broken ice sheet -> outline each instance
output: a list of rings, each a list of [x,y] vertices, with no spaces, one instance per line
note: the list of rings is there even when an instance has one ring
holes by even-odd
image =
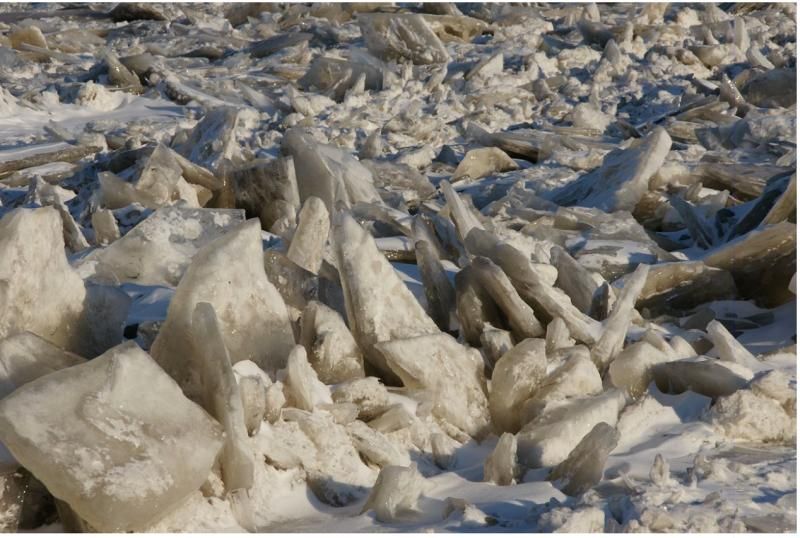
[[[222,444],[222,430],[201,408],[186,398],[176,383],[144,352],[134,344],[126,343],[87,363],[54,372],[25,385],[0,402],[0,436],[18,460],[44,482],[53,495],[65,501],[97,530],[107,532],[135,530],[153,522],[178,505],[204,482]],[[146,393],[154,397],[141,398]]]

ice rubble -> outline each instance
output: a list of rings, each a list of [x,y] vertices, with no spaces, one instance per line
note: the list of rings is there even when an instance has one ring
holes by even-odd
[[[791,529],[796,402],[794,311],[796,303],[794,7],[771,5],[429,5],[151,6],[123,4],[107,12],[95,7],[60,10],[0,8],[0,350],[0,438],[12,452],[0,480],[4,530],[58,522],[65,530],[392,529],[586,531]],[[782,498],[763,500],[764,482]],[[57,437],[36,442],[46,424]],[[732,504],[731,492],[754,502]]]

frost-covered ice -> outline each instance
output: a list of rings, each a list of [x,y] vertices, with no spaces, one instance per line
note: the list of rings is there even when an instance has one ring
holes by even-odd
[[[796,7],[791,4],[358,4],[124,4],[0,4],[0,530],[147,531],[791,532],[796,530]]]

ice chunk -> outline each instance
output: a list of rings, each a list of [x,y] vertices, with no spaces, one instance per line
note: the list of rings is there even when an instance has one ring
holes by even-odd
[[[40,377],[59,370],[84,363],[85,359],[79,356],[61,349],[32,333],[28,332],[22,332],[0,340],[0,399],[4,398],[23,385]]]
[[[322,382],[326,384],[336,384],[351,380],[362,378],[364,374],[363,358],[360,350],[341,316],[335,311],[321,303],[314,301],[310,301],[302,314],[300,343],[307,349],[310,362]]]
[[[576,399],[543,414],[524,426],[518,435],[519,458],[522,463],[532,468],[547,466],[554,466],[562,462],[567,456],[591,430],[597,423],[604,422],[616,426],[619,412],[625,404],[624,396],[620,391],[612,389],[596,396]]]
[[[760,373],[751,381],[750,388],[755,394],[765,396],[773,399],[779,402],[790,416],[795,416],[796,412],[796,406],[797,394],[794,386],[796,382],[787,374],[779,370],[771,370],[766,372]]]
[[[314,58],[304,76],[297,81],[300,87],[308,91],[315,90],[320,91],[340,102],[345,98],[347,92],[363,77],[365,90],[382,90],[384,81],[384,73],[388,70],[378,59],[364,54],[353,53],[352,48],[350,58],[346,60],[320,55]]]
[[[199,302],[192,313],[191,328],[194,338],[203,340],[203,345],[197,347],[198,356],[192,358],[198,362],[193,369],[199,371],[203,389],[202,404],[207,411],[220,422],[225,433],[225,439],[220,460],[223,480],[227,491],[248,490],[253,486],[254,474],[254,457],[249,445],[242,398],[225,344],[217,316],[212,305],[205,302]]]
[[[546,334],[546,350],[549,355],[560,349],[572,347],[574,345],[574,341],[569,334],[569,330],[564,322],[561,318],[556,317],[547,325]]]
[[[237,161],[240,151],[234,133],[240,120],[241,109],[233,107],[215,107],[202,118],[191,131],[185,141],[175,146],[175,151],[192,162],[200,165],[216,173],[220,172],[225,161]]]
[[[260,429],[266,413],[267,407],[267,399],[266,395],[267,387],[261,376],[245,376],[240,378],[238,382],[244,413],[245,424],[247,431],[250,436],[257,434]],[[241,361],[237,364],[241,364],[245,361]]]
[[[482,345],[481,338],[486,326],[502,326],[503,321],[499,310],[491,296],[479,283],[474,268],[470,265],[458,272],[455,278],[456,304],[456,311],[460,326],[460,332],[465,341],[471,345],[477,347]]]
[[[588,350],[582,346],[573,348],[569,351],[569,355],[560,366],[548,374],[531,398],[525,402],[521,414],[523,423],[528,423],[540,415],[546,410],[572,398],[590,396],[601,393],[603,387],[602,380],[596,368],[590,359]]]
[[[84,356],[93,356],[85,341],[82,326],[84,318],[84,304],[87,294],[83,281],[69,265],[64,250],[61,218],[55,209],[48,207],[37,209],[17,209],[5,214],[0,222],[0,325],[0,338],[24,331],[29,331],[66,350],[76,352]]]
[[[473,254],[488,257],[505,272],[521,297],[538,312],[544,312],[553,318],[561,317],[567,325],[572,336],[583,343],[594,344],[600,335],[601,325],[573,306],[568,296],[550,284],[545,275],[530,262],[530,258],[511,245],[500,241],[490,233],[484,230],[472,229],[468,235],[466,242],[467,247]]]
[[[395,404],[390,406],[379,416],[368,423],[371,428],[383,433],[388,433],[403,429],[408,427],[415,423],[417,419],[409,411],[403,404]]]
[[[347,207],[359,202],[379,202],[380,198],[374,186],[371,172],[345,151],[336,147],[318,143],[312,136],[299,128],[293,128],[286,132],[282,143],[283,147],[294,159],[297,182],[301,203],[311,196],[319,197],[325,204],[329,212],[333,212],[337,202],[342,202]]]
[[[429,390],[433,398],[433,414],[474,437],[480,437],[484,435],[489,424],[488,404],[485,392],[485,380],[483,374],[483,361],[475,350],[463,346],[445,332],[433,335],[420,336],[377,343],[376,348],[384,357],[387,365],[401,380],[409,390]]]
[[[559,489],[568,495],[577,496],[587,491],[602,479],[602,472],[609,454],[616,446],[621,435],[615,428],[601,421],[592,428],[569,454],[566,459],[553,469],[548,476],[548,480],[559,483]]]
[[[398,61],[406,60],[416,64],[424,64],[445,63],[450,59],[445,47],[427,23],[422,15],[407,13],[371,13],[359,15],[358,20],[360,28],[368,49],[374,55],[386,61]]]
[[[511,329],[512,333],[517,340],[536,337],[544,334],[544,329],[536,318],[532,309],[521,298],[504,272],[488,258],[477,256],[472,261],[472,266],[479,284],[484,287],[501,310]]]
[[[648,188],[650,178],[657,172],[663,163],[671,147],[672,142],[668,133],[661,127],[656,127],[648,136],[625,149],[614,150],[606,156],[601,166],[560,189],[553,197],[553,201],[561,205],[578,205],[588,207],[596,207],[608,212],[623,210],[632,211]]]
[[[400,466],[408,466],[411,462],[408,453],[402,450],[394,443],[383,434],[371,428],[362,421],[357,420],[347,424],[347,430],[356,448],[365,458],[379,467],[383,467],[391,465]]]
[[[656,264],[650,267],[645,285],[636,303],[636,307],[640,310],[648,309],[652,315],[685,311],[707,302],[734,298],[737,294],[736,284],[728,271],[707,266],[701,261],[688,261]]]
[[[496,431],[516,433],[522,425],[521,420],[522,404],[532,396],[545,376],[547,369],[547,358],[545,352],[545,342],[541,339],[526,339],[518,344],[501,357],[495,365],[492,375],[489,399],[489,406]]]
[[[711,410],[711,422],[722,431],[728,438],[750,442],[794,442],[796,435],[796,420],[787,413],[778,401],[768,397],[757,395],[753,391],[744,389],[727,396],[721,397]]]
[[[467,180],[475,180],[492,175],[498,172],[504,172],[518,169],[519,167],[505,152],[498,148],[491,147],[471,150],[467,152],[453,173],[452,181]]]
[[[320,292],[320,278],[301,267],[288,258],[285,254],[275,250],[266,250],[264,254],[264,268],[268,279],[275,287],[289,309],[290,317],[294,322],[310,300],[319,298]]]
[[[134,180],[129,183],[108,172],[100,173],[102,202],[105,207],[115,209],[137,202],[149,208],[156,208],[168,205],[178,200],[194,201],[190,205],[198,207],[196,193],[193,200],[188,199],[182,192],[181,187],[186,191],[187,184],[182,175],[182,169],[175,157],[173,151],[160,143],[149,155],[143,157],[137,162],[134,174]]]
[[[466,244],[466,239],[471,230],[475,229],[484,230],[484,228],[476,216],[458,195],[448,181],[441,181],[440,186],[445,198],[450,212],[450,216],[456,226],[457,230],[462,242]]]
[[[190,396],[198,394],[195,374],[187,366],[187,359],[200,353],[199,347],[204,345],[202,339],[192,337],[191,318],[198,302],[209,302],[218,314],[225,344],[233,363],[243,360],[251,360],[268,373],[273,374],[285,365],[288,355],[294,344],[293,332],[283,300],[264,272],[260,227],[257,220],[249,220],[206,245],[197,252],[180,282],[170,304],[167,317],[151,349],[153,356],[179,383]]]
[[[502,356],[514,346],[511,334],[507,331],[486,325],[480,337],[483,354],[489,365],[493,367]]]
[[[295,218],[295,214],[300,207],[300,198],[293,159],[289,157],[281,157],[273,160],[257,159],[249,162],[245,165],[230,172],[231,180],[236,207],[244,209],[249,217],[259,217],[263,229],[271,230],[276,223],[282,219],[289,218],[293,224]]]
[[[797,227],[791,222],[782,222],[777,224],[760,227],[749,233],[708,252],[702,260],[706,265],[727,270],[734,276],[740,289],[748,295],[762,291],[765,286],[760,281],[765,271],[773,271],[773,278],[767,280],[770,285],[788,283],[794,270],[785,275],[785,280],[774,276],[783,277],[796,255],[796,247]]]
[[[337,385],[332,391],[332,395],[333,401],[338,403],[347,402],[356,404],[359,409],[359,413],[358,417],[362,420],[370,420],[386,411],[389,406],[389,394],[386,388],[375,377],[365,377],[367,378],[356,379]]]
[[[91,220],[95,235],[95,243],[101,245],[107,245],[115,241],[120,238],[120,231],[113,213],[107,209],[99,209],[92,214]]]
[[[139,77],[122,64],[117,56],[111,52],[107,52],[103,55],[103,59],[107,67],[108,73],[108,79],[111,84],[132,93],[142,93],[143,88]]]
[[[730,334],[723,324],[716,320],[708,324],[706,330],[710,339],[714,344],[721,360],[738,364],[751,368],[756,367],[761,363],[743,345],[738,342],[734,336]]]
[[[589,314],[598,307],[598,303],[602,300],[602,288],[605,281],[598,275],[592,273],[577,261],[565,250],[557,245],[551,249],[551,257],[558,272],[558,277],[555,284],[568,295],[572,303],[584,314]]]
[[[0,436],[20,463],[41,479],[54,496],[67,502],[84,519],[100,532],[117,532],[141,529],[176,507],[205,481],[222,444],[222,430],[201,408],[187,399],[173,380],[163,372],[153,360],[133,343],[125,343],[89,362],[52,373],[25,385],[0,402]]]
[[[611,363],[608,370],[608,377],[614,386],[625,391],[633,398],[637,398],[643,394],[653,379],[652,369],[654,365],[678,358],[664,352],[645,341],[639,341],[625,348]]]
[[[651,480],[655,485],[662,486],[668,485],[670,482],[670,470],[669,463],[664,458],[660,452],[655,457],[650,470],[649,476]]]
[[[266,391],[266,411],[265,416],[270,423],[275,423],[281,415],[281,410],[286,404],[286,400],[284,392],[283,382],[277,381],[268,387]]]
[[[378,249],[372,237],[347,212],[340,212],[336,217],[333,230],[333,240],[341,282],[344,292],[349,326],[366,359],[384,376],[396,379],[380,353],[374,351],[375,344],[385,341],[439,333],[439,329],[427,314],[389,262]]]
[[[496,446],[492,452],[487,458],[484,464],[484,481],[491,482],[501,486],[506,486],[515,484],[518,470],[517,461],[517,441],[515,436],[511,433],[506,432],[502,434]]]
[[[440,468],[445,470],[451,468],[454,464],[456,460],[455,450],[458,444],[451,438],[445,434],[436,432],[430,437],[431,447],[434,463]]]
[[[307,360],[305,348],[296,345],[289,355],[286,368],[286,376],[284,380],[284,391],[286,395],[288,405],[303,410],[312,411],[320,404],[333,403],[327,387],[319,381],[315,372]]]
[[[452,328],[451,318],[455,311],[455,291],[442,265],[435,248],[425,240],[420,240],[415,243],[415,250],[417,265],[419,269],[424,289],[428,312],[433,320],[441,330],[448,331]]]
[[[785,68],[781,68],[759,73],[748,80],[742,88],[742,92],[748,103],[760,107],[769,108],[790,107],[796,103],[796,71]]]
[[[384,467],[381,471],[363,508],[362,513],[373,510],[378,521],[388,523],[401,522],[413,518],[417,511],[417,503],[425,488],[425,480],[418,472],[415,465],[404,467],[391,465]]]
[[[539,532],[558,533],[570,533],[579,534],[600,533],[604,532],[606,520],[606,514],[603,509],[592,506],[581,506],[574,509],[565,506],[554,509],[547,512],[540,517],[537,523]]]
[[[669,394],[677,394],[690,390],[697,393],[714,398],[732,394],[746,385],[750,376],[743,376],[743,372],[736,372],[719,361],[709,360],[684,360],[656,364],[651,367],[653,378],[660,391]]]
[[[609,362],[622,350],[629,326],[635,312],[634,306],[645,284],[649,269],[648,265],[640,264],[628,280],[619,295],[608,318],[604,324],[604,331],[601,337],[592,349],[592,359],[600,370],[604,371],[608,366]]]
[[[95,250],[83,259],[82,264],[96,262],[95,275],[112,281],[131,282],[146,285],[160,285],[177,286],[187,267],[198,250],[244,222],[244,211],[237,209],[207,209],[180,207],[165,207],[157,210],[122,237],[104,249]]]
[[[306,198],[298,217],[298,224],[291,241],[287,254],[289,258],[300,266],[314,274],[319,273],[330,228],[330,216],[323,202],[315,196]]]

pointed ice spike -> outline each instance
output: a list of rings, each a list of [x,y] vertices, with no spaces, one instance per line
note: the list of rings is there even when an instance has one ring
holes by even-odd
[[[482,346],[481,339],[485,326],[502,326],[502,320],[500,311],[493,299],[478,281],[474,268],[470,265],[458,272],[455,278],[456,304],[456,311],[460,326],[461,335],[467,343],[475,347]]]
[[[286,255],[298,265],[315,274],[319,272],[330,228],[330,216],[323,202],[318,198],[313,196],[306,199],[300,211],[298,218],[298,224]]]
[[[464,242],[466,237],[473,228],[484,229],[483,225],[480,222],[458,195],[448,181],[441,181],[440,186],[449,207],[451,218],[455,224],[462,242]]]
[[[181,280],[171,301],[166,319],[151,349],[154,358],[175,378],[191,398],[198,395],[196,373],[186,366],[190,358],[201,353],[202,341],[191,336],[192,316],[197,303],[210,302],[217,314],[225,344],[233,363],[243,360],[251,360],[267,373],[273,374],[285,365],[289,352],[294,345],[294,337],[285,303],[276,289],[268,280],[264,270],[260,226],[257,219],[251,219],[206,245],[197,252]]]
[[[577,496],[587,491],[600,481],[605,464],[609,454],[616,446],[620,438],[620,434],[615,428],[604,422],[600,422],[593,427],[570,453],[565,460],[553,469],[548,476],[548,480],[558,483],[561,491],[570,496]]]
[[[341,281],[345,296],[348,324],[365,357],[381,374],[392,379],[397,379],[381,355],[373,349],[376,343],[394,339],[437,334],[440,330],[427,314],[384,255],[379,251],[372,237],[353,218],[349,213],[342,211],[335,216],[332,237]]]
[[[760,364],[760,361],[741,344],[737,340],[719,321],[715,320],[708,324],[706,329],[709,337],[714,344],[719,354],[720,360],[736,363],[751,368]]]
[[[544,334],[544,329],[534,314],[533,310],[522,300],[504,272],[488,258],[482,257],[475,257],[471,263],[478,281],[491,296],[502,311],[508,321],[514,337],[518,340],[540,336]]]
[[[612,359],[622,350],[627,332],[634,313],[634,306],[646,281],[649,269],[648,265],[640,264],[627,281],[625,287],[620,293],[614,305],[612,312],[604,324],[604,333],[592,349],[592,359],[601,371],[605,370]]]
[[[365,377],[362,354],[342,317],[334,310],[316,301],[310,301],[302,313],[300,343],[306,348],[311,365],[317,373],[321,381],[327,384],[336,384]]]
[[[435,250],[427,241],[422,240],[415,243],[415,250],[417,262],[425,292],[426,300],[430,316],[442,331],[451,331],[451,318],[455,313],[455,307],[456,301],[454,288],[447,275]]]
[[[192,317],[192,331],[196,338],[205,341],[199,348],[198,364],[192,365],[200,372],[203,388],[203,404],[205,409],[220,422],[224,429],[226,438],[223,447],[221,461],[223,480],[228,491],[247,490],[253,486],[254,472],[254,458],[249,445],[242,400],[214,308],[210,303],[201,302],[195,307]]]

